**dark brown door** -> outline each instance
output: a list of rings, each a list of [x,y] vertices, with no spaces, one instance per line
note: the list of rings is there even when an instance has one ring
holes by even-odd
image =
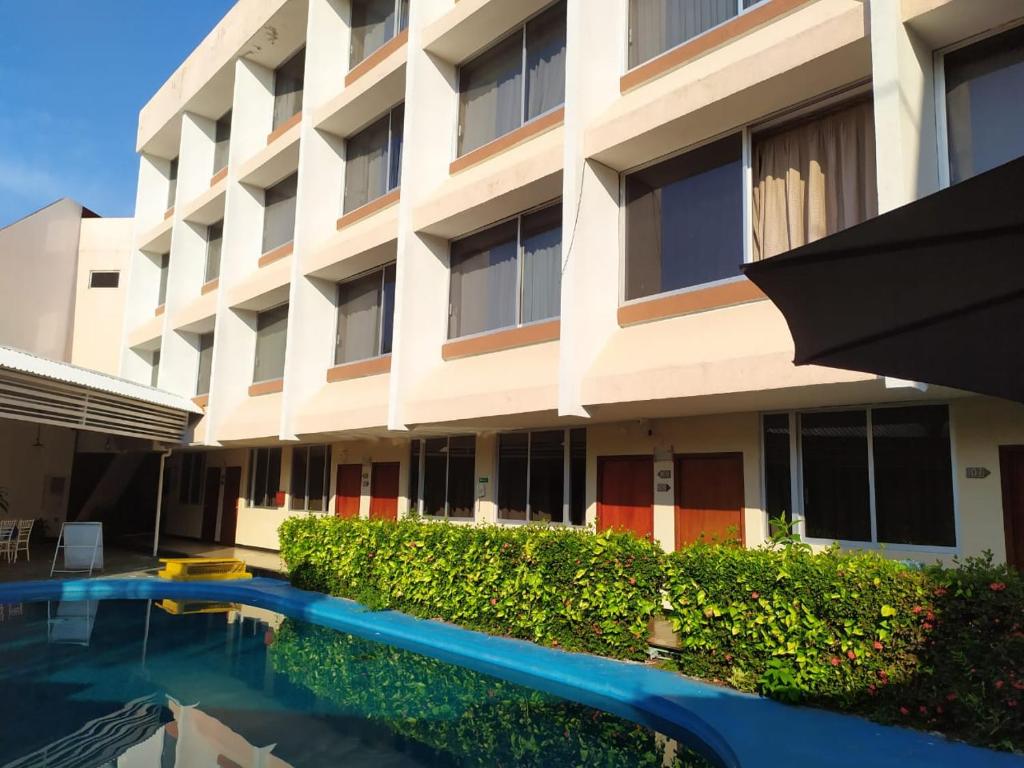
[[[358,517],[360,503],[362,466],[358,464],[340,464],[337,470],[336,497],[336,516],[342,518],[349,518]]]
[[[221,519],[219,543],[232,546],[235,544],[239,498],[241,481],[241,467],[227,467],[225,471]]]
[[[653,538],[653,456],[623,456],[619,457],[598,457],[597,523],[599,531],[611,528],[628,530],[640,537]]]
[[[371,478],[371,497],[369,515],[371,519],[381,519],[396,520],[398,515],[398,500],[400,463],[373,463]]]
[[[1000,463],[1002,486],[1004,529],[1007,562],[1019,570],[1024,570],[1024,446],[1000,446]]]
[[[676,549],[703,539],[708,542],[743,541],[743,513],[744,503],[743,458],[741,453],[676,456],[675,463],[676,505],[675,512],[675,543]]]
[[[211,542],[215,541],[220,491],[221,468],[217,467],[211,467],[206,470],[201,538],[205,541]]]

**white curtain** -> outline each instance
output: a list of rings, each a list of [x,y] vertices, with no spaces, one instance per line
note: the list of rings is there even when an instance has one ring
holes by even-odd
[[[521,322],[525,323],[557,317],[560,313],[560,296],[562,245],[561,205],[555,205],[525,217],[523,221],[523,260]]]
[[[381,281],[381,273],[378,271],[359,279],[343,284],[339,288],[339,312],[336,363],[340,364],[375,357],[379,352],[379,316]]]
[[[871,102],[862,102],[764,138],[755,138],[752,161],[754,186],[752,201],[753,235],[753,259],[758,260],[782,253],[841,230],[877,215],[877,197],[873,108]]]
[[[389,117],[386,116],[348,140],[346,155],[344,200],[343,208],[345,212],[353,210],[385,194],[388,188],[388,163],[387,159],[389,126]]]
[[[561,2],[529,23],[526,29],[526,120],[530,120],[564,103],[565,78],[566,2]]]
[[[452,244],[449,339],[514,325],[516,321],[517,247],[516,222],[512,221]]]
[[[353,67],[375,51],[395,35],[395,0],[356,0],[352,5],[351,48],[350,67]]]
[[[518,127],[522,121],[522,35],[516,34],[460,69],[460,122],[459,155],[465,154]]]
[[[303,102],[305,52],[303,48],[275,71],[275,95],[273,121],[273,125],[275,129],[301,111]]]
[[[259,314],[257,320],[256,352],[253,381],[258,382],[282,378],[284,369],[285,353],[288,313],[288,305],[286,304]]]
[[[296,208],[297,176],[294,174],[265,191],[264,205],[265,203],[262,252],[266,253],[293,240]]]
[[[630,22],[631,38],[629,62],[632,67],[648,60],[687,40],[698,35],[736,15],[738,10],[736,0],[630,0]]]

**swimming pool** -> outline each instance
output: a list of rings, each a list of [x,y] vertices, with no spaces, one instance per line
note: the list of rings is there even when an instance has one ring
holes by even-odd
[[[0,629],[0,697],[5,720],[0,733],[0,765],[204,766],[571,766],[575,765],[708,767],[714,765],[676,740],[598,709],[428,657],[244,604],[159,600],[54,601],[5,605]]]

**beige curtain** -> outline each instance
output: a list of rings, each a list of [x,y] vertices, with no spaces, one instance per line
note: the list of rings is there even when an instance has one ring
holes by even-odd
[[[753,174],[753,259],[757,260],[770,257],[819,239],[877,215],[873,110],[870,102],[863,102],[826,115],[820,118],[754,141],[752,164]]]

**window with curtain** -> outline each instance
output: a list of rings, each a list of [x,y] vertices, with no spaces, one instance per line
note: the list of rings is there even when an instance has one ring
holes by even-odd
[[[211,332],[199,335],[198,340],[198,367],[196,391],[196,395],[207,395],[210,391],[213,355],[214,334]]]
[[[635,67],[731,19],[763,0],[629,0],[629,68]]]
[[[166,301],[169,269],[169,263],[170,253],[164,253],[159,258],[159,276],[157,304],[158,307],[164,305]]]
[[[288,304],[284,304],[272,309],[259,313],[257,319],[256,344],[253,383],[283,378],[285,356],[288,315]]]
[[[414,501],[413,510],[420,509],[425,516],[464,519],[475,517],[476,482],[475,467],[475,435],[414,440],[411,455],[414,466],[411,472],[410,497]]]
[[[347,213],[368,203],[398,187],[400,183],[401,161],[404,130],[404,103],[394,108],[391,112],[347,140],[346,147],[345,179],[343,211]]]
[[[350,68],[354,67],[394,37],[408,26],[409,0],[353,0],[351,18]]]
[[[557,317],[560,312],[561,258],[561,204],[557,203],[501,223],[452,243],[451,258],[449,339]]]
[[[788,518],[802,517],[805,536],[816,539],[937,548],[956,547],[952,465],[948,407],[943,405],[881,407],[798,413],[796,434],[790,433],[790,414],[764,415],[764,469],[767,511],[773,518],[785,510]],[[797,455],[801,492],[799,498],[792,499],[790,458]]]
[[[743,195],[744,181],[741,134],[736,134],[628,174],[625,178],[625,299],[630,300],[699,285],[739,275],[744,256],[743,219]]]
[[[292,241],[294,237],[297,187],[297,174],[293,174],[265,190],[262,250],[266,253]]]
[[[223,238],[223,220],[207,226],[207,239],[205,274],[205,281],[208,282],[219,277]]]
[[[392,345],[396,266],[392,263],[356,278],[340,283],[338,287],[338,325],[336,339],[335,364],[342,364],[390,354]]]
[[[330,445],[314,445],[312,446],[296,446],[292,451],[290,506],[291,510],[299,510],[309,512],[323,512],[328,509],[330,485],[331,457]]]
[[[151,353],[150,372],[150,387],[157,387],[158,383],[161,358],[161,350],[158,348]]]
[[[274,101],[272,127],[276,129],[302,110],[303,103],[305,51],[303,47],[289,59],[275,70],[274,91]]]
[[[231,123],[232,113],[230,109],[216,122],[215,131],[215,139],[213,173],[215,174],[228,165],[228,159],[231,131]]]
[[[754,137],[752,144],[752,215],[753,235],[752,258],[757,260],[785,252],[877,216],[877,193],[873,107],[871,101],[862,101]]]
[[[256,508],[278,508],[277,498],[280,487],[280,480],[282,449],[279,447],[253,448],[250,454],[250,476],[248,506]]]
[[[948,53],[944,57],[949,178],[951,183],[959,182],[1024,155],[1024,99],[1018,98],[1024,91],[1024,25],[1009,30]]]
[[[566,0],[560,0],[473,60],[461,66],[459,72],[460,101],[458,151],[460,156],[477,148],[562,105],[564,101],[565,78]]]
[[[185,452],[182,456],[178,498],[179,503],[184,504],[196,505],[202,503],[202,495],[206,464],[206,454],[202,452]]]
[[[179,161],[177,157],[170,161],[168,176],[168,186],[167,207],[168,209],[174,206],[176,197],[178,170]]]
[[[498,438],[498,519],[508,521],[537,521],[559,523],[565,522],[565,506],[569,507],[569,523],[582,526],[584,519],[586,429],[501,433]],[[569,482],[567,486],[565,474],[568,466]]]

